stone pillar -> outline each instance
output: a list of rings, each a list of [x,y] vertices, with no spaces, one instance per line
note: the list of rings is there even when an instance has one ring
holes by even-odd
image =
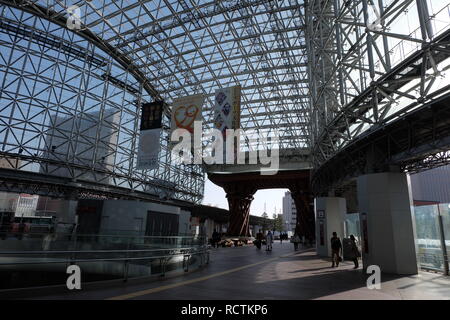
[[[396,274],[418,274],[418,267],[416,253],[413,207],[409,176],[403,173],[376,173],[358,177],[357,182],[358,202],[361,222],[363,264],[365,269],[370,265],[378,265],[382,272]]]
[[[338,237],[342,240],[344,236],[344,226],[345,216],[347,212],[346,203],[346,199],[337,197],[321,197],[314,200],[316,227],[316,250],[318,255],[324,257],[331,257],[331,245],[330,241],[333,231],[337,233]]]
[[[250,236],[249,230],[249,226],[250,206],[253,199],[253,194],[247,194],[240,192],[236,192],[232,193],[227,193],[227,199],[229,204],[230,220],[228,231],[228,235],[233,236]]]

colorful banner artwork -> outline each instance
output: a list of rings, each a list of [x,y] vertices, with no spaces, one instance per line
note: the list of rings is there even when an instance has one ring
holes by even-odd
[[[215,128],[221,131],[225,139],[226,138],[225,134],[227,129],[239,129],[240,125],[240,106],[241,86],[228,87],[230,88],[217,89],[215,92],[215,103],[214,124]]]
[[[194,132],[194,121],[202,121],[202,106],[204,102],[204,95],[193,95],[189,96],[180,98],[174,100],[172,107],[171,126],[172,132],[177,129],[187,129],[192,135]]]

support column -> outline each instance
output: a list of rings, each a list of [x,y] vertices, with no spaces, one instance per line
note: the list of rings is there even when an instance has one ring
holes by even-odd
[[[315,209],[316,229],[315,227],[316,237],[316,250],[318,255],[324,257],[331,257],[331,245],[330,241],[333,231],[337,233],[338,237],[342,240],[344,236],[344,226],[345,216],[347,212],[346,203],[346,199],[337,197],[323,197],[319,198],[316,198],[314,202]]]
[[[382,272],[397,274],[418,274],[418,269],[416,253],[413,207],[409,176],[403,173],[376,173],[358,177],[357,184],[358,200],[361,224],[361,230],[363,242],[363,265],[365,269],[370,265],[378,265]]]
[[[249,227],[250,206],[253,199],[253,194],[246,194],[239,192],[233,193],[227,193],[227,199],[229,204],[230,220],[229,228],[227,233],[231,236],[250,236]]]
[[[313,241],[315,237],[314,226],[314,213],[311,207],[310,202],[310,197],[308,193],[300,191],[291,190],[291,195],[294,201],[296,207],[297,215],[296,232],[303,236],[311,241]]]

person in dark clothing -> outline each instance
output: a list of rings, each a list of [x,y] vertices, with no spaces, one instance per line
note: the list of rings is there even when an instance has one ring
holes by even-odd
[[[298,234],[296,233],[293,237],[292,241],[294,244],[294,250],[297,251],[298,249],[298,245],[301,241],[301,240]]]
[[[218,244],[220,240],[220,236],[218,232],[214,229],[213,233],[212,234],[212,244],[214,248],[218,247]]]
[[[260,231],[256,234],[256,238],[254,242],[254,243],[258,249],[261,249],[262,241],[264,237],[262,232]]]
[[[350,257],[351,259],[354,263],[354,269],[357,269],[359,266],[358,259],[361,255],[357,246],[355,237],[352,235],[350,235],[351,245],[351,255]]]
[[[336,232],[333,232],[333,236],[331,239],[332,260],[332,267],[335,267],[335,263],[337,268],[341,259],[340,255],[341,255],[342,248],[342,244],[340,238],[338,237]]]

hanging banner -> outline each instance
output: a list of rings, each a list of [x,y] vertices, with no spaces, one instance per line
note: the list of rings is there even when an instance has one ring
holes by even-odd
[[[164,101],[157,101],[155,102],[142,104],[142,109],[141,122],[140,129],[141,131],[146,130],[161,128],[162,118],[162,114],[164,105]]]
[[[142,109],[139,144],[136,169],[154,169],[158,168],[160,147],[160,142],[162,115],[164,105],[164,101],[155,101],[157,102],[147,103],[142,105]]]
[[[230,88],[217,89],[215,92],[214,125],[216,129],[220,130],[225,138],[225,134],[227,129],[240,129],[240,114],[241,92],[241,86],[228,87]]]
[[[241,86],[233,86],[233,87],[217,89],[215,93],[214,120],[214,128],[218,130],[222,133],[224,145],[223,150],[223,159],[229,164],[230,159],[234,162],[237,158],[237,151],[239,150],[240,136],[235,133],[236,139],[233,143],[233,150],[227,150],[226,143],[227,138],[226,133],[227,129],[240,129],[240,118]]]
[[[174,100],[172,105],[173,105],[171,120],[171,130],[172,132],[177,129],[187,129],[192,135],[194,132],[194,121],[202,121],[202,106],[204,102],[204,95],[193,95],[189,96],[180,98]]]

